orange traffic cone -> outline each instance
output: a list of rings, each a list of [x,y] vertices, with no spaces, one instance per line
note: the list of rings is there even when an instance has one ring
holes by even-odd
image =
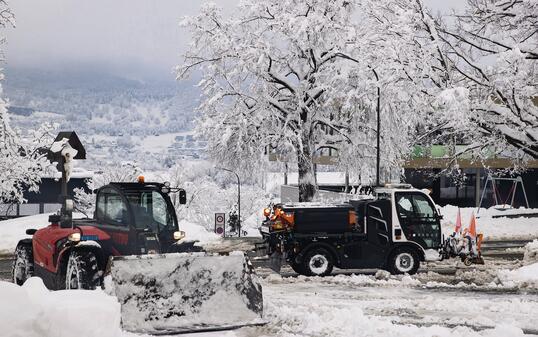
[[[476,238],[476,219],[474,213],[474,211],[471,218],[471,220],[469,228],[469,234],[472,238]]]
[[[462,228],[461,215],[460,209],[458,207],[458,212],[456,221],[456,225],[454,231],[456,233],[461,233]]]

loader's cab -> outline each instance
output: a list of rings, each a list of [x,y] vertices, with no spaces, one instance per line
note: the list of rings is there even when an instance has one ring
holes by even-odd
[[[415,189],[408,185],[402,184],[393,187],[389,185],[387,188],[381,188],[376,191],[377,195],[380,200],[386,199],[391,201],[392,209],[392,242],[408,242],[418,244],[423,250],[432,249],[438,249],[441,244],[441,226],[440,221],[442,217],[438,214],[434,203],[429,194],[424,191]]]
[[[168,194],[168,186],[158,183],[111,183],[100,188],[97,192],[96,205],[94,217],[96,221],[96,227],[105,229],[111,236],[113,245],[120,255],[124,255],[168,252],[172,244],[177,241],[178,223],[174,207]]]

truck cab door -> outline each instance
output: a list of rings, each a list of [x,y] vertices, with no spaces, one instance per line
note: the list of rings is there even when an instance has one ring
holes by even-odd
[[[395,192],[395,199],[396,208],[399,222],[405,236],[408,241],[412,241],[417,243],[425,249],[437,249],[441,241],[441,234],[440,219],[436,212],[433,204],[427,196],[420,192]]]

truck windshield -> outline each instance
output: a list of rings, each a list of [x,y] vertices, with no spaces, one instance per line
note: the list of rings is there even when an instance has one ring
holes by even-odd
[[[165,230],[175,230],[177,226],[175,218],[172,213],[174,211],[165,198],[160,192],[148,190],[149,191],[129,191],[125,193],[125,195],[132,209],[134,218],[135,226],[140,229],[150,229],[156,232],[159,232]]]

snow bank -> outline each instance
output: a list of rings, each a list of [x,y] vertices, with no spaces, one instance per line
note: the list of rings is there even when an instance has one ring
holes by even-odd
[[[333,276],[321,277],[308,277],[301,275],[291,278],[283,278],[279,275],[275,274],[271,274],[264,280],[267,282],[273,284],[286,284],[293,283],[318,282],[321,284],[330,284],[350,286],[393,286],[400,287],[405,286],[410,287],[423,285],[420,281],[408,275],[392,275],[388,272],[380,269],[374,276],[370,275],[360,274],[345,275],[341,274]]]
[[[38,215],[30,216],[13,219],[2,221],[0,221],[0,255],[5,254],[13,254],[14,251],[19,240],[30,237],[24,233],[28,229],[33,228],[37,229],[45,227],[49,224],[48,220],[49,214],[40,214]]]
[[[48,218],[51,213],[46,214],[42,214],[17,218],[8,220],[0,221],[0,255],[7,254],[13,254],[17,244],[22,239],[30,237],[24,233],[26,230],[31,228],[38,229],[45,227],[49,225]],[[73,213],[74,218],[80,218],[84,216],[79,213]]]
[[[179,230],[185,231],[186,235],[185,240],[191,241],[195,241],[197,240],[201,243],[207,243],[217,241],[222,237],[214,233],[207,231],[205,227],[182,219],[179,223]]]
[[[493,218],[493,216],[530,213],[538,213],[538,209],[528,209],[524,208],[500,210],[494,207],[486,209],[482,208],[477,215],[477,208],[460,208],[461,212],[463,228],[466,228],[469,224],[473,211],[477,217],[477,232],[483,233],[486,240],[519,239],[527,239],[538,238],[538,218],[529,217],[509,218],[505,217]],[[450,235],[454,230],[457,214],[458,206],[447,205],[441,208],[441,213],[444,218],[442,221],[442,230],[445,235]]]
[[[521,288],[533,288],[538,289],[538,262],[530,265],[524,266],[520,268],[512,270],[501,270],[498,272],[498,276],[503,285],[515,285]]]
[[[524,261],[529,262],[538,262],[538,239],[537,239],[532,242],[528,243],[525,247],[524,256]]]
[[[85,337],[116,337],[121,335],[120,324],[120,306],[116,299],[99,290],[93,291],[74,290],[50,292],[46,289],[41,279],[35,277],[29,279],[22,287],[6,282],[0,282],[0,326],[2,326],[2,336],[7,337],[66,337],[70,336]]]

